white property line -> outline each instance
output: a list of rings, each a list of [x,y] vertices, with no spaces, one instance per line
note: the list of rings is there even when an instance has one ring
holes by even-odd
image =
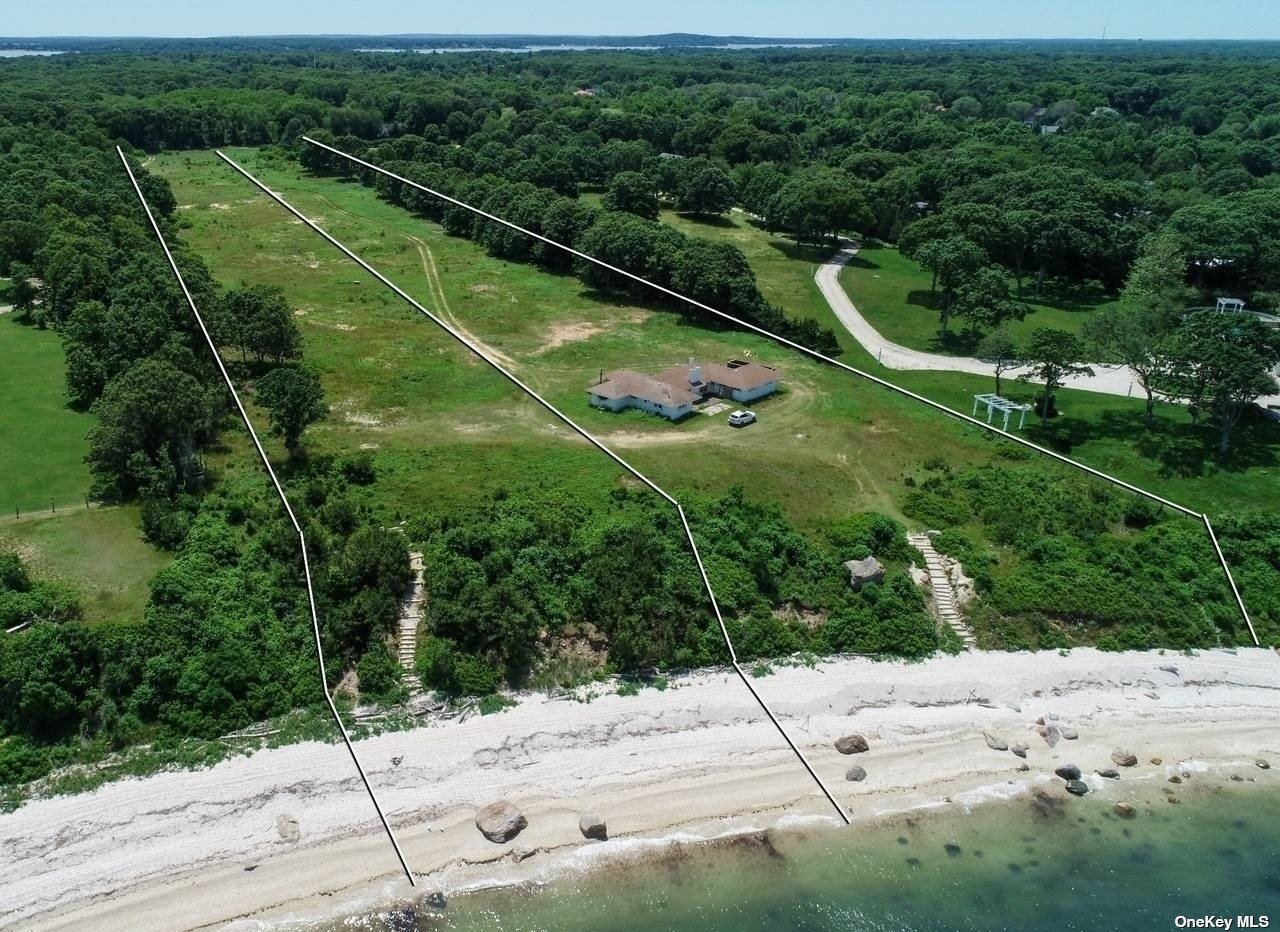
[[[411,886],[416,886],[416,882],[357,754],[328,687],[318,616],[304,533],[254,428],[194,300],[155,219],[122,148],[117,145],[117,152],[137,196],[208,346],[284,508],[297,534],[301,553],[322,689],[327,703],[342,738],[405,874]]]
[[[1230,568],[1216,541],[1207,515],[1193,510],[1052,450],[996,427],[901,386],[837,360],[789,339],[724,312],[500,217],[350,154],[304,135],[302,139],[312,145],[521,233],[610,271],[796,350],[801,353],[931,407],[961,421],[1036,451],[1093,476],[1204,522],[1240,611],[1256,646],[1261,646],[1252,622],[1236,587]]]
[[[682,507],[675,498],[517,377],[472,341],[445,322],[362,258],[221,151],[215,150],[219,157],[260,190],[357,264],[529,396],[585,440],[673,506],[678,514],[735,670],[748,690],[826,797],[847,824],[851,824],[849,817],[756,690],[740,665],[697,545]]]

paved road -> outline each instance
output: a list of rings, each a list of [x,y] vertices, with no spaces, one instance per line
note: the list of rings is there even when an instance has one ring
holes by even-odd
[[[839,272],[857,253],[857,246],[848,245],[821,266],[815,274],[815,280],[824,297],[840,321],[862,346],[884,366],[891,369],[954,371],[994,377],[993,365],[980,359],[923,352],[892,343],[880,334],[859,312],[838,280]],[[1127,367],[1108,365],[1093,365],[1095,375],[1068,378],[1065,383],[1067,387],[1109,394],[1144,396],[1142,387]],[[1006,372],[1004,377],[1016,377],[1023,369]]]
[[[892,369],[955,371],[994,377],[994,367],[981,359],[930,353],[911,349],[891,342],[881,335],[859,312],[838,280],[839,272],[857,253],[857,247],[851,244],[845,246],[815,272],[815,281],[832,310],[845,327],[865,349],[886,367]],[[1071,377],[1065,380],[1066,387],[1094,392],[1143,398],[1145,394],[1140,382],[1128,367],[1103,364],[1092,364],[1095,375]],[[1280,409],[1280,394],[1257,398],[1258,404],[1265,408]],[[1006,377],[1016,377],[1023,368],[1004,373]]]

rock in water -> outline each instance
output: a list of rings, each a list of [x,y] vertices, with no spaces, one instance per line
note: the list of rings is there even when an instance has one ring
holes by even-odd
[[[1270,764],[1267,760],[1263,759],[1255,759],[1255,765],[1261,769],[1265,770],[1270,769]]]
[[[1066,787],[1067,792],[1077,796],[1084,796],[1088,791],[1088,786],[1082,780],[1076,779],[1067,780]]]
[[[290,814],[282,814],[277,817],[276,824],[277,831],[281,839],[287,842],[297,842],[300,838],[300,827],[297,817]]]
[[[846,773],[846,780],[850,782],[860,782],[866,779],[867,773],[863,767],[855,765],[848,769]]]
[[[1126,750],[1120,749],[1115,749],[1111,755],[1111,760],[1117,765],[1123,767],[1130,767],[1135,766],[1138,762],[1136,755]]]
[[[1071,764],[1066,764],[1055,768],[1055,774],[1066,781],[1078,781],[1081,776],[1081,770],[1077,765]]]
[[[579,825],[580,831],[584,838],[603,841],[607,839],[607,827],[604,819],[591,813],[585,813],[580,816]]]
[[[490,841],[501,844],[514,838],[528,825],[525,817],[510,801],[500,800],[484,806],[476,812],[475,823],[480,832]]]
[[[834,746],[838,752],[842,754],[850,754],[866,752],[869,748],[868,742],[865,737],[859,734],[854,734],[838,738]]]
[[[988,747],[994,750],[1001,751],[1008,750],[1008,745],[1006,741],[984,730],[983,735]]]
[[[856,590],[861,589],[864,584],[869,583],[882,584],[885,578],[885,568],[875,557],[867,557],[866,559],[845,561],[844,565],[849,573],[851,587]]]
[[[1122,818],[1135,818],[1136,812],[1133,806],[1124,802],[1118,802],[1113,805],[1113,812]]]
[[[425,903],[431,908],[439,910],[444,910],[447,906],[447,899],[443,893],[437,891],[428,894],[425,898]]]
[[[1119,779],[1119,772],[1111,767],[1106,769],[1098,770],[1097,772],[1099,776],[1109,779]]]

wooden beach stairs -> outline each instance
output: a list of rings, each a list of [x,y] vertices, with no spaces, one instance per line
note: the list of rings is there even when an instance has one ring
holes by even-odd
[[[415,670],[417,632],[422,615],[422,607],[425,600],[424,589],[424,565],[422,553],[410,551],[410,564],[414,575],[402,596],[398,632],[398,656],[402,669],[402,677],[411,694],[411,698],[422,693]]]
[[[933,547],[930,535],[923,533],[908,533],[907,538],[909,543],[923,555],[938,619],[949,626],[959,637],[967,652],[975,649],[976,641],[972,630],[958,611],[956,593],[946,569],[946,563]]]

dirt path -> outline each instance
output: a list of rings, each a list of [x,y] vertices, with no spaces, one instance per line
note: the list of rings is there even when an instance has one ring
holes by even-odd
[[[402,234],[415,243],[419,253],[423,270],[439,316],[452,328],[508,370],[513,370],[519,367],[519,363],[514,358],[493,346],[486,343],[469,330],[454,314],[449,306],[434,257],[428,245],[421,239],[411,234]]]

